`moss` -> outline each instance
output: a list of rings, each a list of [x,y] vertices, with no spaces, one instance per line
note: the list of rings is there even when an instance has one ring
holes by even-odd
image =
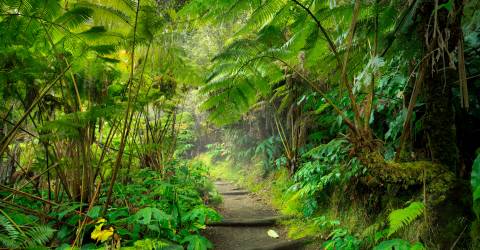
[[[284,222],[283,225],[287,227],[288,229],[288,237],[293,239],[297,239],[310,236],[315,236],[319,234],[319,230],[317,226],[313,223],[311,221],[305,220],[292,219]]]
[[[403,190],[407,190],[411,188],[420,191],[418,195],[423,197],[423,188],[425,185],[425,192],[427,201],[427,205],[434,206],[445,200],[447,197],[446,195],[451,188],[456,179],[455,174],[442,165],[426,161],[407,162],[403,163],[389,162],[383,162],[383,158],[381,160],[374,158],[378,156],[374,155],[369,159],[374,159],[368,168],[369,172],[367,176],[363,178],[363,181],[370,187],[378,186],[388,188],[392,191],[394,186],[398,188],[394,191],[398,193]]]

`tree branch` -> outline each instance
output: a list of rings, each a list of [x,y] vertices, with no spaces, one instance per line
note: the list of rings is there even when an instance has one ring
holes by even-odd
[[[341,61],[339,56],[335,45],[331,39],[323,26],[316,16],[312,13],[310,9],[301,3],[297,0],[290,0],[292,1],[297,5],[303,9],[308,13],[308,15],[312,17],[312,18],[316,23],[318,27],[324,36],[328,43],[331,51],[332,51],[338,63],[341,64]]]

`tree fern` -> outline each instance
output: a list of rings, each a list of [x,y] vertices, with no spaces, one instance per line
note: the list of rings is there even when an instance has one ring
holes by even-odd
[[[425,208],[423,202],[412,202],[409,206],[405,208],[392,211],[388,217],[389,222],[388,237],[410,224],[416,219],[423,214]]]

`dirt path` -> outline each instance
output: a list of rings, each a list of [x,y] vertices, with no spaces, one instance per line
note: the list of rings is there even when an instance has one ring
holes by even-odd
[[[207,228],[205,235],[214,245],[214,250],[237,250],[260,249],[266,247],[265,249],[274,249],[276,248],[267,248],[282,243],[288,242],[285,231],[279,226],[217,226],[213,227],[211,226]],[[218,190],[223,196],[223,202],[218,208],[224,219],[261,219],[270,218],[278,215],[276,211],[266,205],[258,198],[244,190],[239,189],[229,182],[217,181],[215,184]],[[281,236],[276,239],[268,236],[267,232],[270,228],[274,230]],[[299,247],[286,249],[301,249]]]

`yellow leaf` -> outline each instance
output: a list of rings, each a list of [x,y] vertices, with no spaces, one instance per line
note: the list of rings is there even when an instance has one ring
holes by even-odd
[[[99,218],[96,223],[96,224],[105,223],[106,221],[107,220],[103,218]]]
[[[91,234],[91,238],[97,241],[97,242],[99,241],[103,242],[107,240],[112,236],[114,231],[113,227],[110,227],[107,229],[102,230],[102,227],[104,223],[101,223],[97,225],[96,224],[95,228]]]

